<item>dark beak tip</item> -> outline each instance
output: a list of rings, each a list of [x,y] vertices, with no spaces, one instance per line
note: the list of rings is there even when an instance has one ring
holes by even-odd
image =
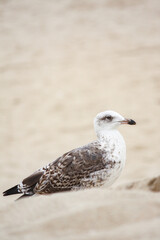
[[[128,122],[129,125],[136,125],[136,122],[134,120],[130,119]]]

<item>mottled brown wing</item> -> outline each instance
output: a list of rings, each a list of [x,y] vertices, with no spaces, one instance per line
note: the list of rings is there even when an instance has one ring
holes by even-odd
[[[75,187],[80,187],[82,178],[83,179],[89,177],[90,174],[94,172],[99,170],[104,169],[105,165],[104,152],[100,150],[96,144],[91,144],[84,147],[73,150],[63,155],[54,162],[50,164],[48,169],[45,174],[41,177],[40,181],[37,185],[35,190],[40,193],[49,193],[61,191],[64,191],[72,189]]]

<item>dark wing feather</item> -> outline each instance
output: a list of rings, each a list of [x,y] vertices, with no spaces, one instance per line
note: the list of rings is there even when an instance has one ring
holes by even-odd
[[[40,178],[43,174],[45,172],[41,171],[38,171],[34,173],[23,180],[22,183],[27,186],[30,187],[34,185],[38,182]]]
[[[18,185],[19,191],[20,192],[24,193],[24,195],[33,195],[35,193],[34,190],[34,189],[36,185],[39,181],[44,172],[45,171],[42,171],[38,170],[38,171],[29,176],[22,181],[22,184]]]

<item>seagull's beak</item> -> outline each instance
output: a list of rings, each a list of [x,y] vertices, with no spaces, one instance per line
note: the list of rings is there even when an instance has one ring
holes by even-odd
[[[127,124],[132,125],[136,125],[136,122],[134,120],[130,119],[125,119],[119,122],[122,124]]]

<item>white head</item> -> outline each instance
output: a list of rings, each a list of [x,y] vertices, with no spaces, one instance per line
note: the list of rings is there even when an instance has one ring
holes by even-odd
[[[98,114],[97,115],[94,120],[94,126],[97,136],[102,131],[107,131],[115,129],[120,125],[123,124],[127,124],[134,125],[137,123],[131,119],[127,119],[122,116],[116,112],[112,111],[105,111]]]

